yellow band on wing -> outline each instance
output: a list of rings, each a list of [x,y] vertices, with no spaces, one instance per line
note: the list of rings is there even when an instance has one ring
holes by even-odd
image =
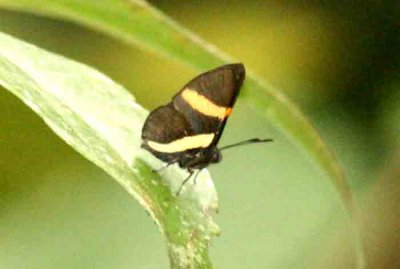
[[[181,152],[189,149],[200,148],[204,148],[210,145],[214,138],[214,134],[213,133],[209,134],[201,134],[193,136],[187,136],[177,140],[171,142],[166,144],[159,143],[152,141],[147,141],[147,145],[154,150],[159,152],[166,153],[170,153]]]
[[[199,94],[195,91],[190,89],[185,89],[182,93],[182,98],[195,110],[207,116],[216,117],[222,119],[230,115],[232,109],[229,107],[218,106],[205,97]]]

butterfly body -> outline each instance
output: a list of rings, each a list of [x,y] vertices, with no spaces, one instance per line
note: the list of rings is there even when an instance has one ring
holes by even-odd
[[[202,169],[213,163],[218,163],[221,159],[221,154],[217,147],[220,138],[237,97],[241,86],[245,77],[245,70],[243,64],[228,64],[202,74],[196,77],[184,86],[173,98],[171,102],[152,111],[146,120],[142,132],[142,136],[143,142],[142,147],[146,149],[159,159],[169,164],[178,163],[180,167],[192,171],[192,169]]]

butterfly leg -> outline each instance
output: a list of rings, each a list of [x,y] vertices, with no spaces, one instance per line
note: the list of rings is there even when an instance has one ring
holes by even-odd
[[[195,175],[194,177],[193,184],[194,185],[198,184],[197,183],[197,178],[202,169],[199,169]]]
[[[176,161],[172,161],[168,163],[164,166],[158,169],[152,169],[153,174],[154,173],[159,172],[167,168],[171,165],[175,163],[176,163]]]
[[[194,173],[194,171],[193,170],[189,168],[188,171],[189,171],[189,175],[182,183],[179,189],[176,194],[178,197],[183,187],[188,181],[192,176]]]

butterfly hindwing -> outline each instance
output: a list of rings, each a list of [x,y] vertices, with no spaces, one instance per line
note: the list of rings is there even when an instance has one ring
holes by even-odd
[[[176,154],[172,153],[167,153],[160,151],[160,152],[153,148],[149,146],[149,140],[157,143],[166,145],[174,141],[176,141],[186,136],[190,136],[194,134],[192,129],[190,125],[182,114],[175,110],[171,102],[166,105],[158,108],[151,112],[146,121],[143,127],[142,134],[142,139],[145,141],[144,146],[148,149],[159,158],[163,160],[168,162],[176,159]]]
[[[181,153],[190,152],[190,156],[203,149],[208,147],[212,142],[214,140],[215,134],[198,134],[194,133],[190,125],[181,113],[174,109],[172,103],[158,108],[152,112],[151,112],[144,125],[142,132],[143,146],[150,151],[157,157],[162,160],[168,162],[179,162],[185,156]]]

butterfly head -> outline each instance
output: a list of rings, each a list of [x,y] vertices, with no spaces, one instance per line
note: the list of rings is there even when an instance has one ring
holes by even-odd
[[[211,154],[210,162],[213,163],[218,163],[222,160],[222,156],[220,152],[217,148],[214,148],[214,149]]]

